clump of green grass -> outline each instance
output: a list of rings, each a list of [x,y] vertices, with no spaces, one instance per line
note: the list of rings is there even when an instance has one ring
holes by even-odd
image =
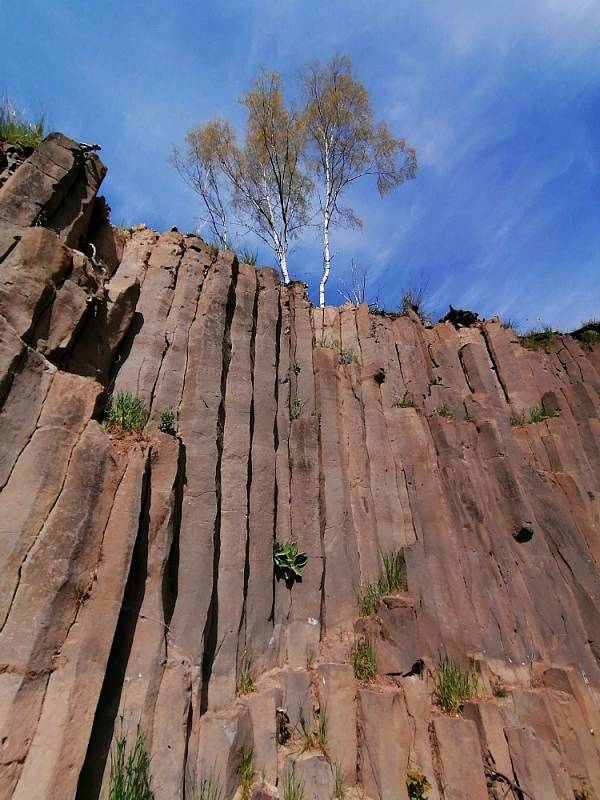
[[[301,752],[313,749],[319,749],[325,755],[327,755],[327,715],[325,707],[313,712],[312,719],[307,719],[303,707],[299,708],[297,729],[300,739],[301,745]]]
[[[398,398],[393,401],[392,406],[394,408],[415,408],[416,406],[412,400],[408,398],[408,394],[409,393],[405,392],[402,398]]]
[[[317,342],[317,346],[323,347],[341,352],[341,346],[339,341],[330,339],[323,333],[321,337]]]
[[[239,770],[241,793],[242,800],[249,800],[251,791],[254,781],[255,774],[253,758],[253,749],[249,747],[245,747],[242,752],[241,760]]]
[[[332,797],[335,800],[342,800],[345,791],[343,781],[343,777],[340,765],[336,761],[331,766],[333,775],[334,783],[334,787]]]
[[[48,222],[48,213],[46,209],[42,207],[38,212],[33,220],[32,225],[34,227],[45,227]]]
[[[244,695],[254,692],[255,687],[251,669],[252,661],[251,657],[246,653],[244,653],[242,660],[238,685],[238,693]]]
[[[222,792],[220,784],[218,780],[211,771],[207,776],[202,776],[198,782],[195,777],[188,772],[186,776],[186,787],[185,796],[186,800],[221,800],[222,796]]]
[[[409,800],[425,800],[429,795],[431,787],[427,779],[420,769],[416,768],[411,768],[407,771],[406,782]]]
[[[160,411],[159,430],[164,433],[174,436],[176,432],[176,419],[175,414],[171,408],[165,408]]]
[[[472,663],[466,671],[450,656],[440,658],[434,678],[434,698],[438,705],[450,713],[457,713],[461,708],[464,702],[476,694],[478,683],[478,678]]]
[[[516,320],[510,317],[502,319],[501,326],[505,329],[510,329],[514,331],[514,332],[518,332],[519,324]]]
[[[536,424],[554,416],[552,414],[547,412],[541,404],[527,411],[523,411],[517,414],[511,415],[510,420],[511,427],[523,427],[529,423]]]
[[[283,782],[283,800],[302,800],[304,793],[304,782],[296,776],[295,765],[293,762],[287,765],[284,773]]]
[[[133,746],[128,753],[125,733],[123,729],[123,717],[120,721],[120,727],[110,759],[110,770],[108,800],[154,800],[154,794],[151,789],[150,760],[146,745],[145,738],[139,722],[137,726],[135,741]]]
[[[297,375],[299,374],[301,370],[301,366],[299,362],[295,359],[291,364],[291,368],[294,374]]]
[[[369,616],[375,609],[381,597],[399,591],[406,591],[407,587],[406,578],[406,568],[404,556],[402,550],[396,550],[383,556],[383,572],[377,581],[367,584],[362,588],[359,600],[360,612],[362,616]]]
[[[434,409],[433,413],[444,418],[448,418],[449,419],[454,417],[453,413],[449,407],[445,404],[444,404]]]
[[[43,140],[45,135],[44,126],[45,125],[43,117],[33,122],[29,122],[23,114],[17,111],[13,103],[9,98],[5,97],[0,105],[0,140],[30,148],[35,148],[39,146]]]
[[[105,426],[108,430],[140,433],[143,429],[146,423],[148,415],[146,408],[142,400],[125,391],[117,391],[110,399],[106,414]]]
[[[340,352],[340,359],[343,365],[348,365],[354,362],[354,353],[353,349],[342,349]]]
[[[505,698],[507,695],[507,690],[505,686],[499,681],[493,681],[491,684],[492,693],[494,697],[499,698]]]
[[[303,707],[300,707],[298,717],[297,730],[299,734],[301,742],[301,752],[304,752],[308,750],[313,749],[314,745],[313,730],[310,721],[305,715]]]
[[[316,656],[315,651],[311,648],[307,648],[305,656],[306,665],[306,669],[309,671],[313,669],[315,664]]]
[[[355,642],[352,651],[352,662],[355,677],[359,680],[364,681],[373,681],[377,674],[377,667],[375,651],[369,639],[365,637]]]
[[[551,325],[542,325],[541,326],[532,328],[526,331],[523,335],[519,336],[519,340],[523,347],[532,350],[542,350],[547,353],[551,352],[551,348],[555,333]]]
[[[257,258],[258,256],[257,251],[254,251],[246,247],[245,247],[240,250],[239,255],[239,260],[244,263],[254,266],[257,264]]]
[[[553,415],[546,411],[542,405],[534,407],[530,410],[529,415],[529,419],[530,423],[537,423],[545,420],[551,417]]]
[[[438,377],[433,377],[430,381],[430,386],[432,386],[441,385],[442,381],[441,377],[437,376]]]

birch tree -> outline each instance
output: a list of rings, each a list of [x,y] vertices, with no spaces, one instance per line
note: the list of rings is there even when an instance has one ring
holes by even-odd
[[[319,194],[323,256],[323,270],[319,287],[319,303],[322,308],[325,304],[325,287],[331,271],[330,229],[336,225],[361,226],[361,221],[352,209],[342,207],[339,200],[351,184],[366,175],[375,175],[378,191],[381,196],[416,175],[417,164],[415,149],[406,146],[405,140],[393,138],[385,122],[375,123],[367,91],[363,85],[353,77],[351,60],[346,56],[337,55],[324,65],[317,63],[305,69],[302,84],[305,100],[305,120],[310,150],[310,164],[320,183]]]
[[[227,249],[230,245],[230,236],[228,226],[227,203],[227,187],[224,183],[224,177],[217,154],[221,149],[227,150],[234,137],[233,132],[229,125],[219,120],[215,120],[207,124],[191,129],[186,135],[186,149],[183,155],[176,146],[173,146],[170,161],[187,185],[200,196],[207,215],[203,220],[209,227],[213,239],[221,246]]]
[[[291,243],[308,221],[311,182],[303,170],[302,165],[306,141],[306,132],[303,116],[285,105],[281,78],[278,73],[262,71],[241,101],[247,112],[246,129],[243,147],[238,145],[235,133],[229,124],[221,120],[215,120],[188,133],[188,147],[200,143],[200,147],[188,151],[192,164],[188,166],[212,220],[217,218],[219,231],[227,232],[221,186],[225,182],[234,222],[241,232],[254,234],[267,244],[275,254],[285,283],[289,283],[288,253]]]

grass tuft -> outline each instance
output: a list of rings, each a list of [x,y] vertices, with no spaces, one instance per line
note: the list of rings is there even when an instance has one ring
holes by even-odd
[[[283,782],[283,800],[302,800],[304,792],[304,783],[300,778],[296,776],[295,764],[292,762],[287,765],[284,773]]]
[[[125,391],[117,391],[110,399],[106,414],[105,426],[110,431],[124,431],[140,433],[143,429],[146,423],[148,415],[146,408],[142,400]]]
[[[292,363],[291,368],[294,374],[297,375],[301,372],[301,367],[300,363],[296,360],[295,359]]]
[[[519,340],[522,346],[528,349],[537,351],[541,350],[547,353],[551,352],[555,332],[551,325],[541,325],[541,326],[529,329],[523,335],[519,336]]]
[[[392,406],[394,408],[415,408],[416,406],[412,400],[408,398],[407,394],[409,393],[405,392],[402,398],[398,398],[393,401]]]
[[[44,126],[44,119],[40,118],[34,122],[29,122],[22,113],[18,112],[9,98],[5,97],[0,104],[0,140],[30,148],[35,148],[39,146],[43,140],[45,135]]]
[[[154,800],[154,794],[150,787],[151,778],[150,773],[150,758],[148,754],[144,736],[140,724],[137,725],[135,742],[132,748],[127,752],[126,737],[123,728],[123,717],[120,717],[120,727],[110,759],[110,770],[108,800]]]
[[[253,758],[253,749],[249,747],[245,747],[242,752],[242,755],[239,770],[241,793],[242,800],[249,800],[254,780],[255,774]]]
[[[340,351],[340,357],[342,364],[347,365],[353,363],[354,359],[354,353],[353,349],[346,349]]]
[[[478,677],[472,664],[466,671],[451,657],[445,656],[439,660],[438,667],[434,676],[434,698],[438,705],[445,710],[451,713],[459,712],[464,702],[476,694],[478,682]]]
[[[252,658],[246,653],[244,653],[242,660],[238,686],[238,693],[244,695],[254,692],[255,688],[251,670]]]
[[[186,778],[186,787],[185,796],[186,800],[222,800],[222,792],[220,784],[218,780],[213,773],[209,773],[208,776],[202,776],[198,782],[188,771]]]
[[[238,255],[238,260],[249,265],[256,266],[258,256],[257,251],[254,251],[246,247],[241,249]]]
[[[511,415],[510,420],[511,427],[523,427],[529,423],[533,424],[541,422],[552,417],[554,415],[547,412],[542,405],[540,405],[533,408],[528,411],[524,411],[520,413]]]
[[[396,550],[383,556],[383,573],[377,581],[365,585],[361,590],[359,601],[360,612],[362,616],[368,616],[373,613],[381,597],[399,591],[406,591],[407,587],[406,576],[406,568],[404,556],[402,550]]]
[[[377,674],[377,664],[374,649],[369,639],[365,637],[355,643],[352,652],[352,660],[355,677],[359,680],[364,681],[373,681]]]
[[[444,404],[434,409],[433,413],[444,418],[450,419],[454,416],[450,408],[445,404]]]
[[[341,769],[340,765],[336,761],[332,765],[332,769],[334,781],[334,787],[332,797],[335,800],[342,800],[345,791],[343,782],[343,778]]]
[[[507,695],[507,689],[503,684],[498,681],[493,681],[491,685],[492,693],[494,697],[499,698],[505,698]]]

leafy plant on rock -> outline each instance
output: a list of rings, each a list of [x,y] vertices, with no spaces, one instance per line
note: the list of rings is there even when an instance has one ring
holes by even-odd
[[[253,692],[255,688],[251,670],[252,658],[245,652],[242,661],[238,686],[238,690],[240,694],[248,694]]]
[[[162,432],[171,435],[175,435],[176,431],[176,419],[175,414],[171,408],[165,408],[160,411],[159,430]]]
[[[299,552],[297,543],[292,540],[284,542],[275,542],[274,547],[273,556],[276,576],[285,580],[286,584],[290,585],[302,579],[302,571],[307,562],[307,554]]]
[[[361,616],[368,616],[373,613],[379,601],[383,596],[407,589],[405,560],[402,550],[397,550],[384,555],[383,560],[384,572],[377,581],[365,585],[361,591],[359,603]]]
[[[427,779],[420,769],[416,768],[411,768],[407,771],[406,782],[408,792],[409,800],[425,800],[429,795],[431,787]]]

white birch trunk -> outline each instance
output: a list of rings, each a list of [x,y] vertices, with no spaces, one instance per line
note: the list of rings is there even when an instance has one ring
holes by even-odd
[[[330,259],[329,236],[329,217],[327,213],[324,214],[323,233],[323,253],[324,267],[319,288],[319,299],[320,307],[325,307],[325,286],[329,277],[330,271]]]

